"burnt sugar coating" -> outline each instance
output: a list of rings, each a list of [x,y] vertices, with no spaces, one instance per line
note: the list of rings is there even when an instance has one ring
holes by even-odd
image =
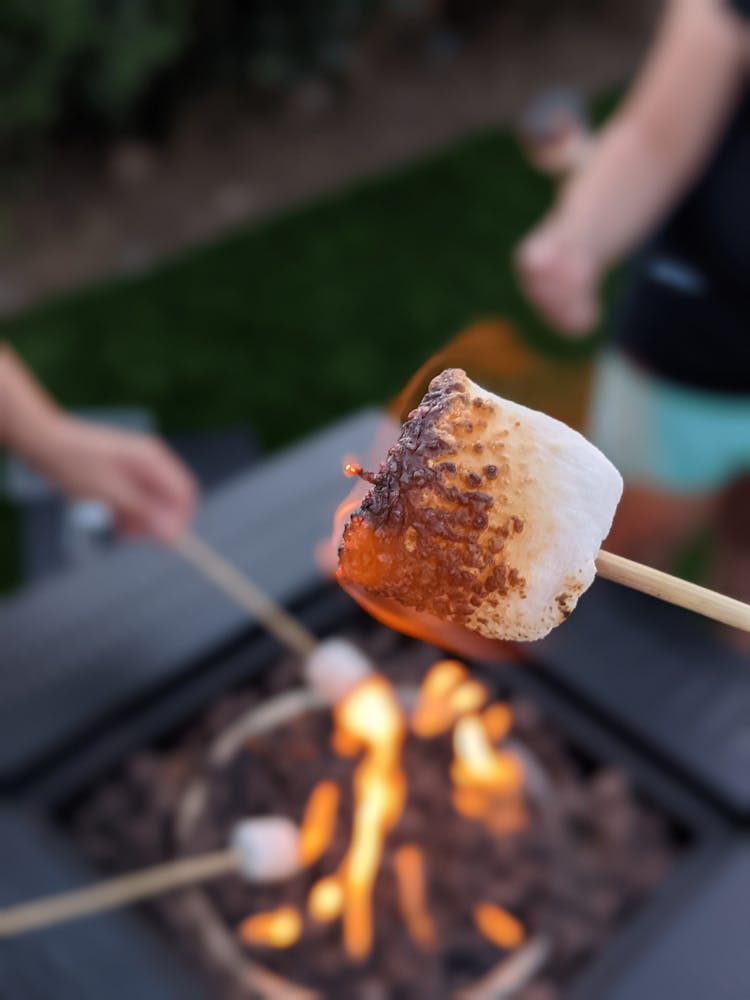
[[[373,478],[373,487],[345,529],[339,556],[341,575],[375,596],[391,599],[494,638],[538,639],[567,616],[595,575],[594,558],[608,529],[623,486],[619,474],[603,455],[575,431],[545,415],[492,395],[470,381],[463,371],[451,368],[435,378],[419,406],[410,414],[379,472]]]

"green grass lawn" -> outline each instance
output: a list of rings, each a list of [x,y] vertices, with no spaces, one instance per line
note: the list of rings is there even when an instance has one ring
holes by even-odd
[[[588,350],[587,346],[564,344],[546,330],[521,299],[510,268],[512,247],[550,201],[551,185],[527,168],[510,133],[495,131],[458,144],[449,151],[179,257],[141,278],[113,282],[45,305],[0,325],[0,337],[10,340],[56,397],[69,407],[134,404],[152,408],[164,432],[250,423],[266,448],[273,449],[354,408],[391,397],[426,357],[475,318],[500,315],[514,320],[528,338],[557,352]],[[0,558],[6,568],[13,561],[12,526],[6,513],[0,522]]]

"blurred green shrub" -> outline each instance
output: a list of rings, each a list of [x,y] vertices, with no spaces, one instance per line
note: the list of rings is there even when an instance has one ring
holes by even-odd
[[[357,49],[369,24],[380,19],[398,31],[399,24],[420,33],[473,31],[500,9],[513,8],[537,20],[542,11],[561,8],[562,0],[445,0],[0,0],[0,148],[38,141],[71,129],[84,132],[163,131],[174,119],[178,103],[186,94],[226,86],[241,93],[280,94],[311,78],[323,78],[334,84],[345,82],[355,64]],[[605,4],[608,0],[564,0],[564,6],[584,9]]]
[[[371,16],[384,7],[384,0],[199,0],[197,12],[198,31],[196,38],[197,60],[213,79],[266,92],[280,91],[312,76],[336,80],[346,77],[356,45]]]
[[[227,85],[239,90],[282,91],[309,76],[344,76],[349,55],[369,13],[382,5],[382,0],[0,0],[0,143],[5,146],[49,136],[67,128],[115,131],[141,128],[144,118],[162,120],[173,114],[179,96],[196,88]]]
[[[123,126],[159,72],[177,59],[187,43],[190,28],[189,5],[185,0],[2,0],[0,7],[0,141],[13,143],[47,134],[74,121],[110,127]]]

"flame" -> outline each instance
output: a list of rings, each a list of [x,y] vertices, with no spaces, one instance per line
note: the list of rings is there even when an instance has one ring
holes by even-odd
[[[439,698],[446,697],[461,683],[468,678],[468,671],[464,664],[459,661],[450,659],[445,659],[437,662],[427,671],[420,686],[420,694],[427,698]]]
[[[355,480],[349,492],[335,510],[331,535],[316,547],[316,561],[323,572],[331,576],[335,574],[338,561],[338,550],[345,526],[351,516],[361,505],[370,488],[370,483],[363,479],[363,464],[357,456],[349,455],[344,458],[342,465],[344,475]],[[399,421],[393,416],[384,412],[375,433],[373,442],[368,450],[367,467],[377,469],[385,458],[388,450],[398,436]]]
[[[484,819],[488,815],[489,805],[488,797],[482,790],[468,787],[453,788],[452,801],[456,811],[468,818],[474,820]]]
[[[492,745],[492,738],[499,740],[506,736],[512,724],[512,712],[506,704],[495,703],[480,716],[468,715],[456,724],[453,735],[454,753],[451,775],[455,785],[452,797],[454,808],[468,818],[482,821],[490,833],[506,836],[520,831],[529,820],[523,796],[523,769],[518,759],[513,754],[495,749]]]
[[[354,815],[350,848],[344,863],[344,909],[343,916],[344,946],[353,959],[363,959],[371,951],[373,936],[372,892],[379,867],[386,836],[401,815],[406,795],[406,780],[400,766],[400,757],[405,728],[404,718],[392,687],[384,677],[375,675],[362,681],[334,709],[334,722],[336,727],[360,742],[365,749],[365,755],[354,775]]]
[[[441,660],[434,664],[426,673],[420,686],[417,703],[413,712],[411,720],[412,731],[421,738],[430,738],[448,730],[454,722],[454,715],[449,698],[468,676],[466,668],[456,660]]]
[[[487,638],[461,625],[441,620],[437,616],[411,609],[392,599],[376,597],[362,587],[347,580],[339,567],[335,572],[335,577],[340,586],[373,618],[385,626],[408,636],[466,657],[495,662],[521,662],[521,657],[517,647],[508,642]],[[341,531],[348,515],[345,515],[337,539],[341,539]]]
[[[508,912],[500,907],[490,903],[481,903],[474,908],[474,921],[477,928],[487,939],[497,946],[507,950],[517,949],[523,942],[525,938],[525,929],[518,919]]]
[[[478,321],[462,331],[428,359],[414,374],[388,410],[402,420],[419,403],[431,379],[445,369],[457,367],[465,370],[470,378],[492,391],[534,409],[540,409],[575,428],[583,429],[592,368],[591,362],[578,360],[572,365],[568,359],[552,358],[533,349],[510,323],[498,318],[487,318]]]
[[[399,907],[410,934],[417,945],[426,950],[433,950],[436,945],[436,934],[434,924],[427,908],[423,853],[416,845],[404,845],[397,850],[394,863],[397,878]]]
[[[243,942],[249,945],[260,946],[282,949],[290,947],[298,941],[302,932],[302,922],[301,917],[297,909],[291,906],[281,906],[275,910],[255,914],[246,918],[238,927],[238,933]]]
[[[337,918],[342,912],[344,901],[344,893],[341,879],[337,876],[329,876],[318,881],[312,888],[308,897],[308,906],[310,914],[315,920],[321,923],[329,922]]]
[[[502,702],[495,702],[482,712],[482,720],[489,742],[498,743],[508,735],[513,724],[513,713],[509,706]]]
[[[491,746],[481,719],[475,715],[469,715],[459,720],[455,726],[453,738],[454,748],[454,761],[450,772],[456,786],[473,787],[497,793],[513,794],[521,791],[523,784],[523,770],[517,758],[510,753],[497,751]]]
[[[315,863],[325,852],[329,846],[334,833],[338,811],[340,795],[338,786],[332,781],[324,781],[315,786],[309,798],[300,830],[300,857],[303,865],[308,866]]]
[[[351,739],[366,747],[373,753],[391,755],[399,753],[404,731],[403,715],[392,687],[385,677],[376,674],[364,679],[337,704],[334,710],[334,725]]]
[[[454,715],[459,716],[471,712],[475,712],[485,704],[488,696],[486,688],[480,683],[472,680],[464,683],[449,696],[449,703]]]
[[[461,662],[453,660],[442,660],[433,665],[424,677],[411,721],[412,731],[421,738],[431,738],[449,730],[460,716],[477,710],[483,706],[487,698],[487,691],[479,682],[468,679],[468,672]]]
[[[337,755],[343,758],[355,757],[359,752],[361,748],[360,742],[349,733],[342,729],[337,728],[333,730],[331,737],[331,747]]]
[[[367,956],[371,950],[373,937],[372,892],[379,867],[386,835],[402,813],[405,796],[405,780],[398,772],[383,771],[378,764],[364,761],[355,777],[355,810],[351,845],[345,866],[344,944],[349,956],[358,960]]]

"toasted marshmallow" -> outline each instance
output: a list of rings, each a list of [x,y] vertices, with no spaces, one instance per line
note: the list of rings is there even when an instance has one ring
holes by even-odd
[[[264,816],[244,819],[234,825],[230,839],[230,848],[238,854],[240,874],[249,881],[259,883],[283,880],[297,873],[302,867],[299,846],[299,830],[291,820],[282,816]]]
[[[457,624],[492,639],[529,640],[541,638],[566,618],[595,577],[595,557],[610,528],[623,486],[620,474],[601,452],[576,431],[549,416],[498,397],[473,383],[461,369],[448,369],[434,379],[421,403],[409,416],[379,472],[372,479],[374,486],[345,528],[339,555],[339,575],[365,592]]]

